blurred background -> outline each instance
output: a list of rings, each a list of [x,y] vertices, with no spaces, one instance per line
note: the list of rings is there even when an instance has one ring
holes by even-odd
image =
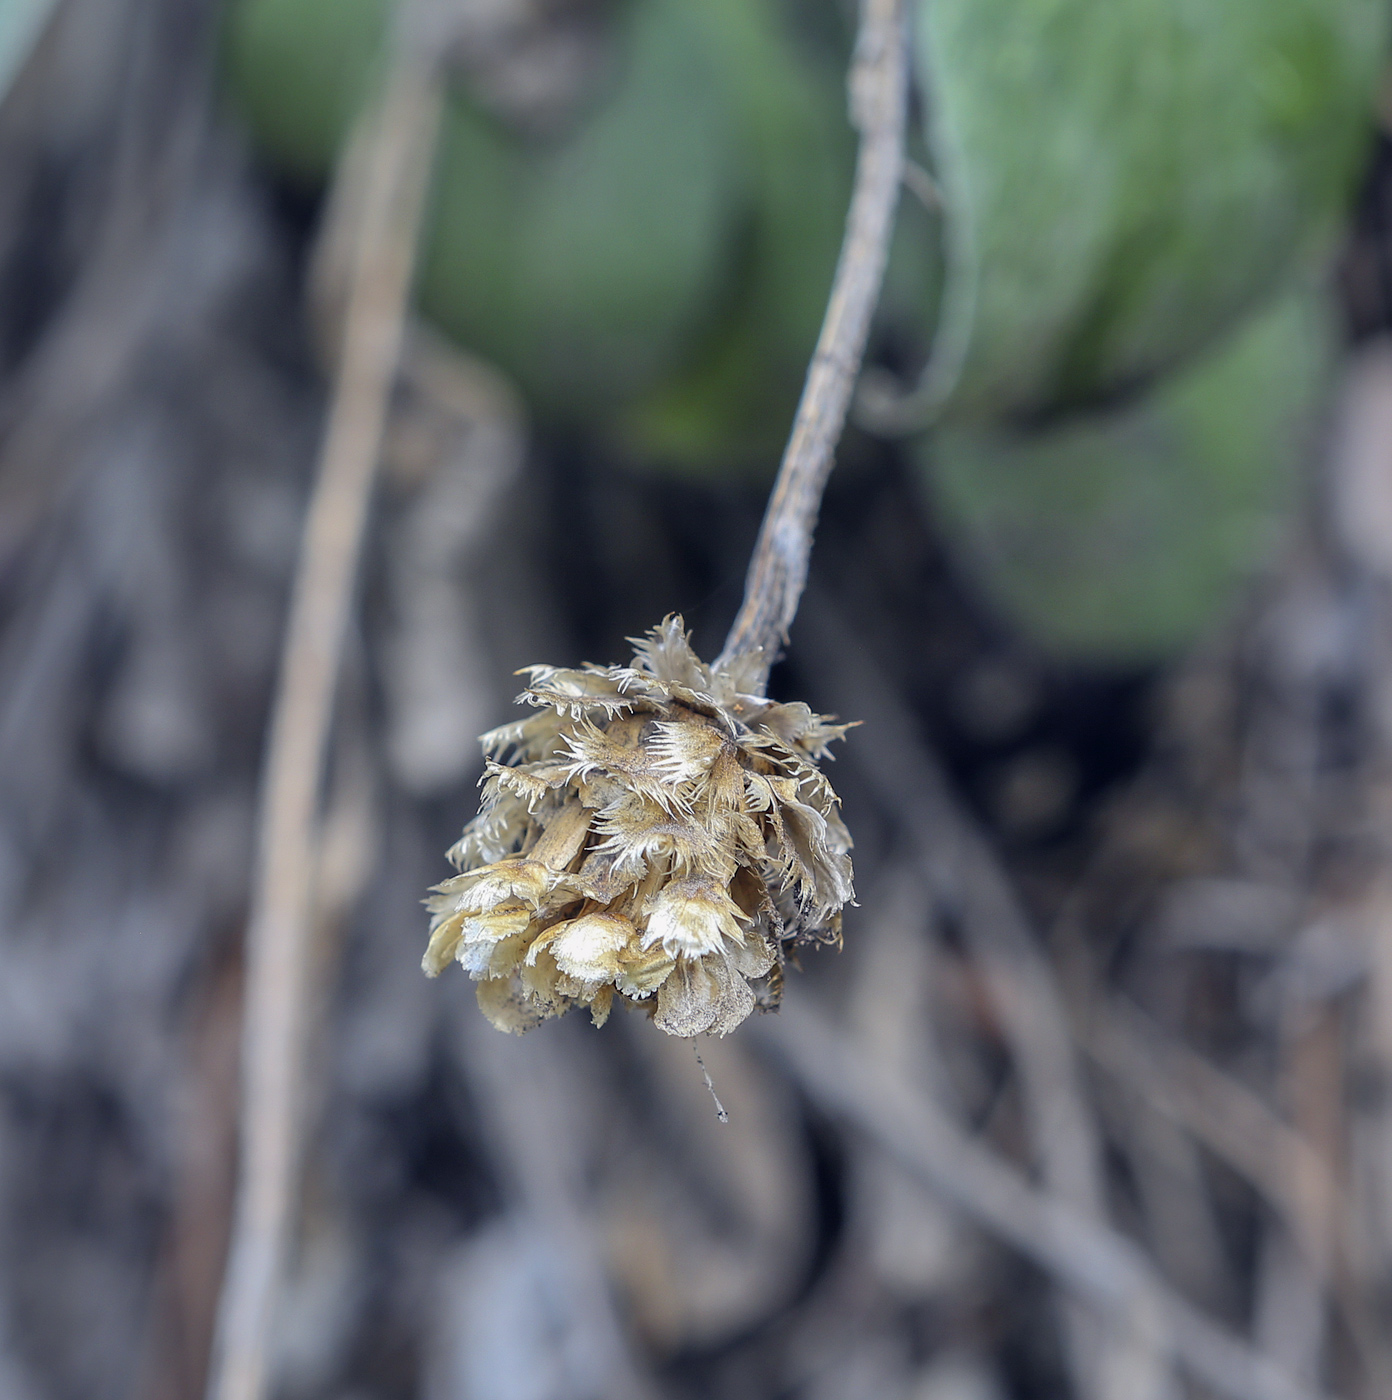
[[[410,36],[444,77],[417,268],[334,718],[318,882],[306,1167],[272,1370],[284,1400],[1154,1400],[1392,1396],[1392,153],[1386,0],[913,0],[910,162],[868,363],[823,510],[808,593],[771,691],[859,721],[830,770],[856,841],[857,891],[841,952],[816,951],[788,979],[787,1010],[699,1048],[731,1122],[720,1124],[690,1048],[634,1016],[550,1022],[520,1040],[490,1029],[462,972],[425,980],[423,897],[477,801],[478,733],[508,720],[519,665],[625,661],[630,637],[679,610],[705,658],[719,652],[826,302],[856,151],[844,93],[857,16],[846,0],[423,0],[407,17],[388,0],[0,0],[0,1400],[202,1396],[234,1193],[243,956],[259,775],[299,537],[333,384],[374,98]]]

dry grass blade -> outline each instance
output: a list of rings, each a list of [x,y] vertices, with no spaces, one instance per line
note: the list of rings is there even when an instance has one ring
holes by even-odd
[[[1157,1028],[1148,1026],[1142,1013],[1115,996],[1108,1008],[1093,1008],[1083,1046],[1102,1068],[1138,1092],[1148,1105],[1177,1122],[1232,1168],[1246,1177],[1288,1221],[1301,1240],[1312,1263],[1324,1270],[1324,1241],[1312,1237],[1297,1182],[1312,1178],[1319,1182],[1322,1196],[1334,1191],[1323,1162],[1308,1142],[1250,1090],[1183,1045],[1161,1036]]]
[[[255,1400],[264,1394],[277,1291],[291,1231],[300,1142],[310,938],[318,831],[318,798],[345,629],[400,344],[439,106],[437,79],[418,59],[398,59],[362,135],[364,180],[341,357],[294,589],[262,787],[257,863],[247,942],[247,1001],[244,1014],[239,1177],[232,1240],[220,1304],[208,1394],[215,1400]]]
[[[927,1099],[906,1086],[895,1073],[865,1059],[856,1045],[806,1006],[786,1007],[777,1024],[759,1029],[767,1046],[780,1056],[816,1102],[874,1139],[910,1173],[982,1226],[1035,1261],[1054,1278],[1120,1328],[1145,1332],[1197,1381],[1231,1400],[1318,1400],[1318,1393],[1299,1384],[1251,1346],[1218,1326],[1171,1290],[1135,1244],[1054,1194],[1034,1189],[1018,1172],[977,1143]]]
[[[747,577],[744,601],[728,636],[718,668],[743,654],[762,652],[764,677],[794,618],[805,582],[819,507],[864,352],[886,264],[902,174],[908,88],[908,65],[903,13],[899,0],[865,0],[850,81],[852,117],[861,134],[853,196],[830,299],[780,470],[768,504]]]
[[[974,963],[980,969],[1007,1040],[1020,1084],[1034,1147],[1048,1188],[1101,1225],[1106,1215],[1099,1136],[1079,1076],[1073,1039],[1052,969],[1037,945],[1021,902],[987,844],[953,802],[945,778],[915,734],[887,679],[875,677],[875,665],[834,611],[819,608],[820,634],[827,653],[813,658],[828,676],[839,673],[842,687],[849,678],[850,692],[838,694],[838,702],[866,720],[878,740],[856,756],[874,786],[907,826],[928,885],[940,906],[955,910]],[[1082,1395],[1135,1397],[1164,1392],[1163,1364],[1142,1327],[1114,1337],[1098,1336],[1092,1320],[1067,1307],[1065,1321],[1069,1359],[1078,1390]]]
[[[963,921],[964,937],[995,1006],[1021,1088],[1031,1138],[1046,1186],[1077,1210],[1101,1223],[1107,1216],[1099,1134],[1079,1076],[1073,1040],[1052,969],[1033,936],[1022,908],[1002,890],[1002,912],[1011,916]],[[1098,1335],[1094,1319],[1066,1305],[1063,1319],[1070,1365],[1080,1395],[1128,1400],[1165,1393],[1164,1363],[1143,1333]]]

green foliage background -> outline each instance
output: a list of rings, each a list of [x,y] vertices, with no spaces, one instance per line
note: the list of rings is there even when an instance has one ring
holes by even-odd
[[[1243,577],[1280,539],[1313,439],[1333,363],[1335,334],[1325,302],[1310,292],[1296,292],[1279,301],[1198,361],[1164,380],[1154,392],[1119,409],[1072,419],[1044,431],[1013,431],[1007,427],[947,427],[919,447],[931,494],[963,567],[980,579],[995,603],[1048,648],[1062,655],[1141,663],[1180,647],[1213,616]]]
[[[937,211],[904,198],[880,327],[926,367],[882,417],[919,436],[926,488],[986,594],[1051,649],[1116,661],[1163,653],[1199,629],[1273,539],[1328,379],[1332,335],[1311,289],[1326,261],[1368,151],[1374,93],[1386,59],[1389,14],[1384,0],[921,0],[912,7],[920,130],[914,146],[942,192]],[[853,145],[845,114],[846,16],[831,0],[623,0],[606,8],[608,69],[559,128],[538,133],[482,108],[463,78],[446,114],[418,293],[423,314],[515,377],[539,418],[592,432],[636,464],[703,474],[770,473],[790,420],[830,283],[850,186]],[[390,0],[237,0],[228,19],[226,53],[231,90],[265,156],[292,179],[323,180],[378,67]]]
[[[1388,10],[1379,0],[1029,0],[933,0],[918,7],[919,79],[930,96],[925,121],[947,210],[948,287],[926,390],[952,418],[986,419],[1078,407],[1133,388],[1196,353],[1307,271],[1327,251],[1368,149],[1373,93],[1385,59]]]

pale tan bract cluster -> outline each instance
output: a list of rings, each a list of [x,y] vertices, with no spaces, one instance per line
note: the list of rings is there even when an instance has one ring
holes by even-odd
[[[461,873],[438,886],[428,902],[434,921],[423,967],[433,977],[455,959],[476,979],[480,1007],[499,1030],[520,1032],[578,1005],[589,1007],[596,1026],[606,1021],[616,997],[649,1010],[660,1028],[672,1035],[726,1034],[757,1006],[776,1006],[785,951],[808,942],[839,942],[841,909],[853,896],[849,835],[838,814],[838,798],[816,764],[845,729],[799,703],[775,704],[754,692],[761,658],[744,658],[719,671],[696,658],[679,617],[670,617],[636,645],[633,667],[527,668],[530,684],[519,698],[539,712],[482,737],[488,763],[482,808],[449,855]]]

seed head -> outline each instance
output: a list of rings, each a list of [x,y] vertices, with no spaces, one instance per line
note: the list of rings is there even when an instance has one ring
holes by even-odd
[[[740,658],[724,670],[705,665],[693,653],[680,617],[670,617],[636,644],[632,667],[527,668],[528,687],[518,699],[538,712],[482,737],[487,763],[481,809],[449,854],[460,873],[436,887],[427,903],[434,920],[422,968],[432,977],[456,959],[477,983],[480,1008],[499,1029],[518,1033],[576,1006],[588,1006],[596,1026],[606,1021],[615,999],[644,1008],[669,1035],[727,1034],[757,1007],[776,1007],[786,952],[800,945],[840,942],[841,909],[853,896],[849,835],[839,817],[839,801],[817,764],[846,729],[800,704],[775,704],[754,692],[759,657]]]

